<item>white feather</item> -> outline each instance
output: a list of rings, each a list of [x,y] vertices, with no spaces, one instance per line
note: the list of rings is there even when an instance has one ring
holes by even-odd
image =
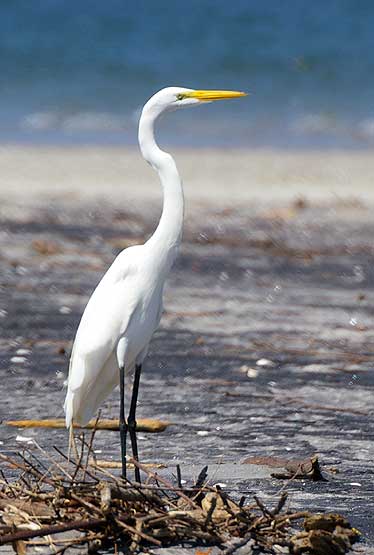
[[[127,337],[129,345],[125,360],[120,361],[125,367],[127,372],[131,372],[137,359],[147,347],[153,333],[159,324],[162,302],[162,290],[155,275],[150,272],[149,257],[146,256],[147,245],[128,248],[118,256],[93,293],[86,307],[77,331],[70,362],[67,394],[65,403],[66,425],[69,427],[73,418],[78,424],[85,424],[94,414],[99,406],[117,384],[119,377],[116,351],[119,340],[123,337]]]

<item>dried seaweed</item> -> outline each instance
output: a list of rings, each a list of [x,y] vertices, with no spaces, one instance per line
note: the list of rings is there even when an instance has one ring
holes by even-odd
[[[280,479],[309,479],[313,481],[327,481],[322,474],[321,468],[319,462],[318,457],[315,455],[311,457],[302,459],[292,459],[280,457],[262,456],[249,457],[242,461],[243,464],[250,464],[267,466],[268,467],[278,469],[278,471],[271,474],[272,477]]]

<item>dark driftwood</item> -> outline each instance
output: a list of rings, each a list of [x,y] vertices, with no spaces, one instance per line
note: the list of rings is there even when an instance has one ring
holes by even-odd
[[[35,537],[60,533],[72,530],[81,530],[92,529],[96,527],[104,525],[106,523],[106,519],[102,518],[97,518],[95,519],[88,519],[76,520],[71,522],[42,527],[37,530],[22,530],[12,533],[10,533],[0,536],[0,545],[22,540],[28,540]]]

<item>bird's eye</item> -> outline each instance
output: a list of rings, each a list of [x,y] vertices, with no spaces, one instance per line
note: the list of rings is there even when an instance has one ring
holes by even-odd
[[[177,100],[183,100],[185,97],[183,93],[179,93],[178,95],[177,93]]]

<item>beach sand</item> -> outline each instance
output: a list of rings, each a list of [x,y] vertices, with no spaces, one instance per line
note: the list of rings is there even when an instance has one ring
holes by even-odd
[[[257,150],[171,149],[183,178],[187,202],[228,207],[251,205],[255,202],[286,202],[296,197],[306,197],[314,200],[343,199],[353,198],[368,202],[374,201],[374,151],[296,151],[263,149]],[[153,203],[161,199],[160,189],[153,171],[142,159],[138,150],[119,147],[84,146],[78,147],[14,146],[0,146],[0,197],[3,209],[21,201],[23,205],[44,200],[59,199],[68,202],[84,198],[93,201],[104,199],[127,206],[140,201]]]
[[[372,216],[374,157],[370,152],[178,151],[174,152],[185,185],[186,217],[181,252],[167,282],[162,323],[153,339],[142,377],[138,415],[169,420],[174,424],[161,435],[140,435],[141,460],[166,463],[167,477],[174,482],[175,464],[180,463],[184,479],[191,479],[208,463],[211,483],[222,482],[239,497],[256,493],[271,507],[276,505],[279,488],[287,487],[292,508],[342,512],[366,536],[365,553],[374,553],[372,477],[368,465],[372,461],[373,360],[374,223]],[[1,184],[0,189],[1,222],[0,249],[2,268],[0,284],[0,420],[63,417],[64,383],[74,334],[87,299],[117,253],[126,246],[144,241],[157,225],[161,204],[161,191],[153,171],[145,164],[137,152],[118,148],[24,148],[11,146],[0,149]],[[250,456],[306,457],[318,453],[328,483],[296,481],[290,484],[259,476],[253,466],[239,463]],[[0,426],[1,452],[17,451],[22,444],[16,434],[37,440],[48,451],[54,444],[65,451],[68,440],[65,430],[18,430]],[[119,435],[104,431],[96,435],[95,446],[105,459],[119,459]],[[118,391],[114,392],[102,406],[104,418],[118,415]],[[195,553],[171,548],[169,554]]]

